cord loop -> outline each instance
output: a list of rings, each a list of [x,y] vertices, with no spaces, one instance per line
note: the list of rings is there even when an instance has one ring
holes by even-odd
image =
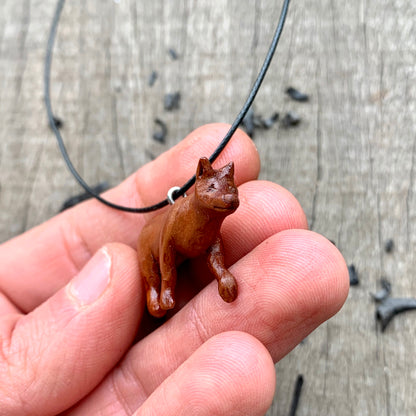
[[[60,18],[65,0],[58,0],[49,35],[45,59],[44,78],[44,97],[49,123],[55,135],[60,150],[65,162],[73,176],[87,193],[105,205],[118,210],[134,213],[145,213],[155,211],[166,206],[170,203],[169,194],[167,199],[151,206],[138,208],[121,206],[105,199],[98,194],[87,184],[74,167],[66,150],[61,133],[56,125],[50,95],[50,77],[54,44]],[[231,139],[233,135],[243,120],[254,100],[269,67],[281,35],[287,14],[290,0],[284,0],[279,20],[270,46],[263,64],[246,100],[242,108],[231,127],[214,152],[209,159],[211,163],[213,163]],[[180,193],[184,194],[195,182],[196,178],[195,175],[180,188]]]

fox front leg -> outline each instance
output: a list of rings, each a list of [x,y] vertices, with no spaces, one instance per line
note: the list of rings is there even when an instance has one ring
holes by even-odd
[[[221,297],[225,302],[229,303],[233,302],[236,298],[238,293],[238,288],[237,283],[233,275],[226,269],[224,261],[224,250],[223,243],[221,237],[217,237],[213,245],[209,247],[208,252],[207,250],[208,256],[207,260],[209,268],[216,278],[218,282],[218,290]]]

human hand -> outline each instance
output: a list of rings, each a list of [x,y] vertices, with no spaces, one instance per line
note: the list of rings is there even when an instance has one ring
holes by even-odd
[[[339,310],[346,298],[349,282],[345,262],[334,245],[318,234],[308,231],[305,216],[297,201],[288,191],[273,183],[256,180],[260,167],[258,155],[250,139],[239,130],[213,166],[222,166],[231,160],[235,161],[235,181],[239,186],[240,208],[224,221],[222,231],[228,266],[239,283],[239,295],[233,303],[227,304],[218,296],[217,284],[204,274],[198,261],[191,261],[180,270],[177,289],[177,306],[167,321],[158,321],[145,314],[144,288],[139,275],[135,247],[140,230],[151,214],[130,214],[110,209],[93,200],[85,202],[0,246],[0,415],[54,415],[64,412],[68,415],[123,415],[234,414],[263,415],[273,399],[275,380],[274,365],[312,331]],[[168,189],[185,182],[193,173],[199,157],[210,155],[229,127],[217,124],[202,127],[192,133],[178,145],[142,168],[120,185],[105,194],[106,198],[126,206],[146,206],[164,198]]]

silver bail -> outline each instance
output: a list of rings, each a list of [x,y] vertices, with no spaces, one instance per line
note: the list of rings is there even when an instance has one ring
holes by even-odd
[[[173,198],[173,194],[181,189],[179,186],[175,186],[171,188],[170,188],[167,194],[167,199],[170,205],[172,205],[176,202],[175,201]],[[188,196],[185,194],[187,193],[183,194],[183,198],[184,197]]]

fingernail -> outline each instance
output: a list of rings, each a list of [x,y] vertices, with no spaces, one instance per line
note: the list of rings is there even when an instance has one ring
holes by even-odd
[[[110,279],[111,257],[105,248],[97,252],[93,257],[73,280],[69,283],[69,290],[71,295],[82,303],[88,305],[94,302],[103,294],[109,283]]]

